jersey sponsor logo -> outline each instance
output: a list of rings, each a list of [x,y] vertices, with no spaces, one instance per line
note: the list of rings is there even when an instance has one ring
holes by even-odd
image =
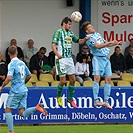
[[[70,43],[72,40],[73,39],[69,36],[67,36],[63,39],[68,43]]]
[[[97,41],[98,44],[101,44],[103,42],[102,38],[98,38]]]

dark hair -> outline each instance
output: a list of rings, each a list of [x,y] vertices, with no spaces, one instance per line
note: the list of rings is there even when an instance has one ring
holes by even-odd
[[[17,47],[13,45],[11,46],[9,46],[8,51],[10,55],[15,55],[15,54],[17,51]]]
[[[70,18],[66,17],[62,20],[61,25],[62,27],[63,23],[67,24],[68,22],[72,22],[72,20]]]
[[[89,48],[87,44],[83,44],[82,47],[83,48],[85,46]]]
[[[43,51],[42,50],[46,52],[46,48],[45,47],[41,47],[39,50],[39,51]]]
[[[132,37],[130,40],[131,42],[133,39]]]
[[[118,48],[119,48],[121,47],[117,46],[116,45],[115,50]]]
[[[91,24],[89,21],[87,21],[83,23],[80,28],[82,29],[80,30],[83,30],[85,32],[87,26]]]
[[[87,59],[87,56],[84,54],[82,54],[80,59],[79,62],[82,63],[83,61],[83,59]]]

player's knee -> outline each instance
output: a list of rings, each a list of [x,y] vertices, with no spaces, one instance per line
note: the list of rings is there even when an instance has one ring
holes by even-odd
[[[18,114],[23,117],[23,113],[25,109],[19,109]]]
[[[112,83],[111,82],[111,78],[109,77],[105,77],[105,82],[108,84]]]
[[[100,77],[96,77],[94,80],[96,80],[94,81],[99,83],[100,81]]]
[[[70,80],[70,84],[74,85],[75,81],[76,81],[75,78]]]
[[[22,114],[24,113],[22,112],[18,112],[19,115],[22,116],[24,116]]]

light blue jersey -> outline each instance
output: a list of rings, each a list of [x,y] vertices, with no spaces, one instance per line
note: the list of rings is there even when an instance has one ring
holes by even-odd
[[[104,48],[98,49],[93,46],[96,44],[102,44],[106,42],[104,39],[99,33],[95,32],[92,34],[86,35],[92,38],[90,38],[90,39],[86,41],[87,46],[88,45],[94,56],[105,56],[111,51],[107,48]]]
[[[28,68],[23,61],[20,60],[16,57],[12,59],[8,66],[8,72],[7,76],[11,76],[12,77],[11,84],[11,88],[10,92],[17,93],[25,92],[28,91],[28,90],[25,84],[25,76],[31,74]]]
[[[93,66],[93,75],[109,76],[113,75],[112,74],[110,61],[107,57],[107,55],[110,51],[109,49],[105,47],[100,49],[94,47],[96,43],[97,44],[104,44],[106,41],[104,39],[99,33],[95,32],[92,34],[86,35],[92,38],[90,38],[90,39],[86,41],[86,43],[89,47],[93,54],[92,64]]]

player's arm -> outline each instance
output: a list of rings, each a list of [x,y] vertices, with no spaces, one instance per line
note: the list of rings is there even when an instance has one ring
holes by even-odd
[[[30,74],[26,76],[25,80],[25,84],[30,80],[31,76],[31,74]]]
[[[11,81],[12,77],[13,76],[7,76],[1,87],[0,86],[0,90],[1,92],[3,88]]]
[[[117,45],[122,45],[122,41],[119,42],[115,40],[114,41],[106,42],[103,44],[95,44],[94,47],[100,49],[106,47],[111,47]]]
[[[91,37],[87,36],[85,38],[81,39],[78,40],[78,44],[83,44]]]
[[[55,54],[59,59],[63,57],[58,53],[58,51],[56,49],[56,44],[54,43],[52,43],[51,47],[53,51]]]

